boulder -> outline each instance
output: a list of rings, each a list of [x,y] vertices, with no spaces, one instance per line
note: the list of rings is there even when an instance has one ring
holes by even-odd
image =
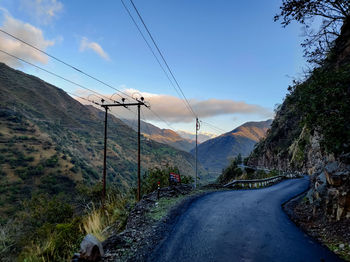
[[[91,234],[87,234],[84,238],[80,245],[80,260],[78,261],[89,261],[93,262],[100,261],[104,254],[103,248],[101,242],[95,237]]]
[[[328,163],[325,167],[326,172],[331,174],[338,170],[338,163],[336,162],[332,162]]]

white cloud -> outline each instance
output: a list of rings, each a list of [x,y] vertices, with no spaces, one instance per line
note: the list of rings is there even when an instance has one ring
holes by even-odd
[[[214,99],[202,100],[190,99],[189,102],[195,113],[201,118],[215,117],[221,115],[244,114],[252,114],[264,117],[268,117],[272,116],[272,111],[258,105],[251,104],[241,101]],[[178,123],[187,123],[192,122],[194,118],[190,111],[186,107],[183,100],[175,96],[154,94],[139,92],[150,104],[152,109],[160,116],[169,122]],[[145,110],[149,119],[157,121],[159,119],[147,110]],[[131,95],[136,93],[139,91],[132,89],[126,89],[125,92]]]
[[[86,49],[90,49],[92,50],[101,57],[106,60],[110,60],[109,56],[98,43],[90,41],[85,37],[83,37],[81,41],[79,50],[82,52],[88,50]]]
[[[54,45],[56,41],[46,40],[44,37],[42,30],[28,23],[25,23],[12,17],[5,9],[0,9],[2,12],[4,17],[4,21],[0,28],[5,31],[27,42],[40,49],[45,50],[50,46]],[[31,62],[39,62],[44,64],[48,62],[48,57],[45,55],[22,43],[0,32],[0,49],[14,55]],[[12,58],[5,54],[0,52],[0,61],[1,61],[11,66],[17,67],[22,65],[22,63],[16,59]]]
[[[224,100],[219,99],[197,100],[193,99],[189,101],[194,111],[198,116],[200,118],[206,118],[227,115],[239,114],[252,115],[257,115],[263,118],[271,117],[274,115],[270,110],[258,105],[250,104],[242,101]],[[140,92],[134,89],[127,89],[123,91],[131,96],[133,96],[138,93],[144,97],[145,101],[149,102],[153,111],[163,119],[170,123],[189,123],[194,121],[194,117],[184,104],[180,98],[168,95],[153,94]],[[126,118],[131,118],[135,117],[135,112],[131,112],[120,107],[115,107],[112,111]],[[160,119],[149,110],[145,109],[143,111],[147,120],[156,121]],[[80,95],[89,95],[84,91],[80,91]],[[99,99],[95,96],[92,98],[98,101]],[[105,95],[109,97],[111,95]]]
[[[25,11],[31,16],[39,23],[42,24],[49,24],[53,19],[57,17],[59,13],[63,10],[63,5],[60,1],[54,0],[21,0],[21,9]]]

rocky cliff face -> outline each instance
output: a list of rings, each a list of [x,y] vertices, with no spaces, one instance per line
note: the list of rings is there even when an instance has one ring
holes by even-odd
[[[350,219],[350,113],[350,27],[350,21],[343,24],[340,37],[336,40],[334,48],[325,62],[323,67],[313,71],[308,79],[302,83],[298,83],[295,87],[289,89],[290,93],[280,107],[265,139],[256,146],[249,159],[249,165],[262,166],[287,171],[301,171],[310,175],[311,179],[311,185],[307,196],[314,209],[314,214],[321,210],[325,218],[331,220]]]

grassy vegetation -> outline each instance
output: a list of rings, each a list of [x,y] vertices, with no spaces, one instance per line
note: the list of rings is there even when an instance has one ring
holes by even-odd
[[[111,232],[122,231],[125,227],[129,212],[135,202],[133,189],[127,194],[120,191],[116,184],[111,184],[107,189],[107,196],[104,209],[101,204],[101,193],[102,187],[99,183],[94,186],[88,186],[81,183],[74,183],[60,174],[50,173],[41,177],[39,191],[19,204],[15,219],[0,224],[0,259],[6,261],[17,260],[21,262],[34,261],[44,262],[49,261],[68,261],[77,250],[82,239],[87,234],[92,234],[102,241],[106,239]],[[153,181],[160,180],[164,182],[163,186],[167,185],[170,171],[178,172],[177,167],[168,167],[162,170],[156,168],[146,172],[143,190],[147,193],[153,190]],[[161,199],[157,208],[151,212],[151,219],[156,220],[164,216],[173,205],[181,201],[183,197],[168,199]],[[53,169],[57,166],[58,157],[54,155],[46,162],[46,167]],[[72,199],[64,193],[69,186],[75,194]],[[17,183],[18,190],[12,186],[11,192],[20,192],[21,183]],[[193,182],[189,177],[183,176],[183,182]]]
[[[142,186],[141,191],[143,195],[146,194],[150,193],[156,190],[157,190],[158,184],[159,181],[161,187],[166,187],[170,185],[169,176],[170,173],[173,172],[181,175],[181,182],[185,184],[192,184],[194,181],[192,177],[181,174],[180,173],[179,169],[176,167],[171,166],[167,165],[165,168],[161,169],[157,167],[155,168],[150,169],[146,172],[144,174],[142,182]]]
[[[33,196],[30,200],[24,201],[21,205],[22,210],[15,219],[5,224],[0,224],[0,261],[12,261],[16,260],[25,262],[30,261],[69,261],[73,253],[79,250],[79,245],[82,239],[86,234],[90,233],[96,236],[99,240],[103,241],[108,235],[108,230],[112,225],[114,232],[119,231],[124,228],[128,214],[127,205],[132,205],[134,201],[131,194],[127,195],[121,194],[114,188],[108,188],[105,208],[103,209],[100,202],[100,196],[97,197],[97,192],[101,193],[99,186],[91,188],[86,187],[80,188],[80,192],[85,192],[81,196],[79,203],[68,203],[62,195],[51,197],[48,195],[40,194]],[[79,204],[83,204],[85,207],[79,211]]]
[[[228,167],[223,170],[221,175],[217,178],[217,182],[220,184],[226,184],[234,180],[246,180],[261,179],[276,176],[279,174],[278,171],[274,170],[267,172],[263,170],[257,170],[247,167],[243,169],[237,165],[242,164],[242,159],[240,155],[239,155],[231,161],[231,163]]]
[[[183,200],[185,198],[189,196],[187,196],[182,195],[175,198],[162,198],[158,201],[156,206],[147,214],[150,219],[157,221],[161,220],[169,211],[171,208]]]
[[[338,68],[316,68],[311,74],[308,80],[293,87],[291,91],[297,100],[296,105],[302,117],[302,124],[305,124],[311,132],[319,130],[322,134],[321,143],[322,148],[327,152],[337,155],[349,151],[350,131],[349,121],[350,109],[350,98],[349,94],[350,74],[350,65],[346,65]]]
[[[41,80],[12,69],[0,62],[0,81],[1,85],[0,108],[0,226],[1,237],[0,260],[15,261],[20,253],[20,261],[64,261],[80,241],[81,237],[88,232],[92,232],[102,239],[108,234],[108,228],[112,223],[117,231],[125,226],[127,214],[126,203],[132,207],[134,195],[130,191],[135,184],[137,165],[136,159],[137,145],[136,133],[112,116],[109,116],[109,129],[114,131],[108,133],[107,164],[107,184],[119,190],[109,194],[105,210],[101,210],[100,200],[101,190],[100,184],[102,169],[103,147],[103,112],[80,104],[61,90]],[[179,164],[183,174],[192,174],[194,163],[192,155],[162,144],[142,139],[142,168],[145,170]],[[153,189],[151,176],[146,175],[148,184],[144,190],[144,194]],[[68,243],[62,243],[65,238]],[[38,213],[46,215],[41,217]]]
[[[268,151],[282,159],[288,159],[294,168],[299,168],[303,166],[310,143],[310,137],[316,133],[320,136],[321,151],[337,156],[349,152],[350,130],[349,120],[350,110],[350,95],[349,91],[350,79],[350,66],[348,62],[340,66],[335,66],[336,61],[329,61],[321,67],[313,69],[305,81],[296,82],[288,88],[289,92],[286,97],[282,105],[277,108],[276,116],[265,139],[258,143],[255,148],[250,157],[253,161],[261,156]]]

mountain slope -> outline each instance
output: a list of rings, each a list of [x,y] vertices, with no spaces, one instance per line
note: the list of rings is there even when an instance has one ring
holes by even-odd
[[[217,136],[217,135],[213,133],[203,132],[199,132],[198,135],[198,143],[202,143]],[[186,139],[192,140],[195,141],[196,137],[195,133],[188,132],[186,131],[178,130],[177,133],[182,137]]]
[[[2,219],[15,213],[19,201],[41,192],[52,194],[64,193],[70,201],[76,194],[76,186],[82,183],[88,185],[94,184],[101,180],[103,151],[104,112],[91,106],[84,106],[60,89],[35,77],[13,69],[0,62],[0,200],[0,215]],[[121,191],[126,190],[135,184],[137,165],[136,161],[137,149],[137,134],[121,121],[109,114],[108,131],[108,142],[107,176],[109,183],[113,182]],[[153,167],[161,167],[167,164],[178,166],[183,174],[192,175],[194,168],[194,161],[191,154],[177,150],[172,147],[149,140],[142,137],[141,145],[143,170]]]
[[[268,121],[256,122],[248,122],[229,132],[212,139],[208,140],[202,144],[198,145],[198,159],[201,164],[208,170],[214,172],[219,172],[225,167],[229,164],[229,160],[239,154],[243,156],[248,156],[253,149],[255,145],[259,140],[265,136],[267,130],[270,126],[272,120],[266,120]],[[194,154],[194,150],[190,151]]]
[[[286,97],[278,111],[266,138],[258,144],[249,159],[249,164],[289,171],[300,171],[311,175],[311,188],[307,196],[310,210],[313,215],[324,221],[350,219],[350,118],[350,22],[349,17],[343,24],[340,36],[334,41],[334,46],[321,66],[312,70],[305,81],[297,83],[288,89],[290,92]]]
[[[141,127],[140,125],[141,132],[144,136],[157,142],[169,145],[177,149],[182,150],[188,152],[195,147],[195,141],[181,137],[178,133],[170,129],[162,129],[155,126],[147,122],[141,121]],[[137,122],[133,120],[127,119],[120,119],[130,127],[137,131]]]

